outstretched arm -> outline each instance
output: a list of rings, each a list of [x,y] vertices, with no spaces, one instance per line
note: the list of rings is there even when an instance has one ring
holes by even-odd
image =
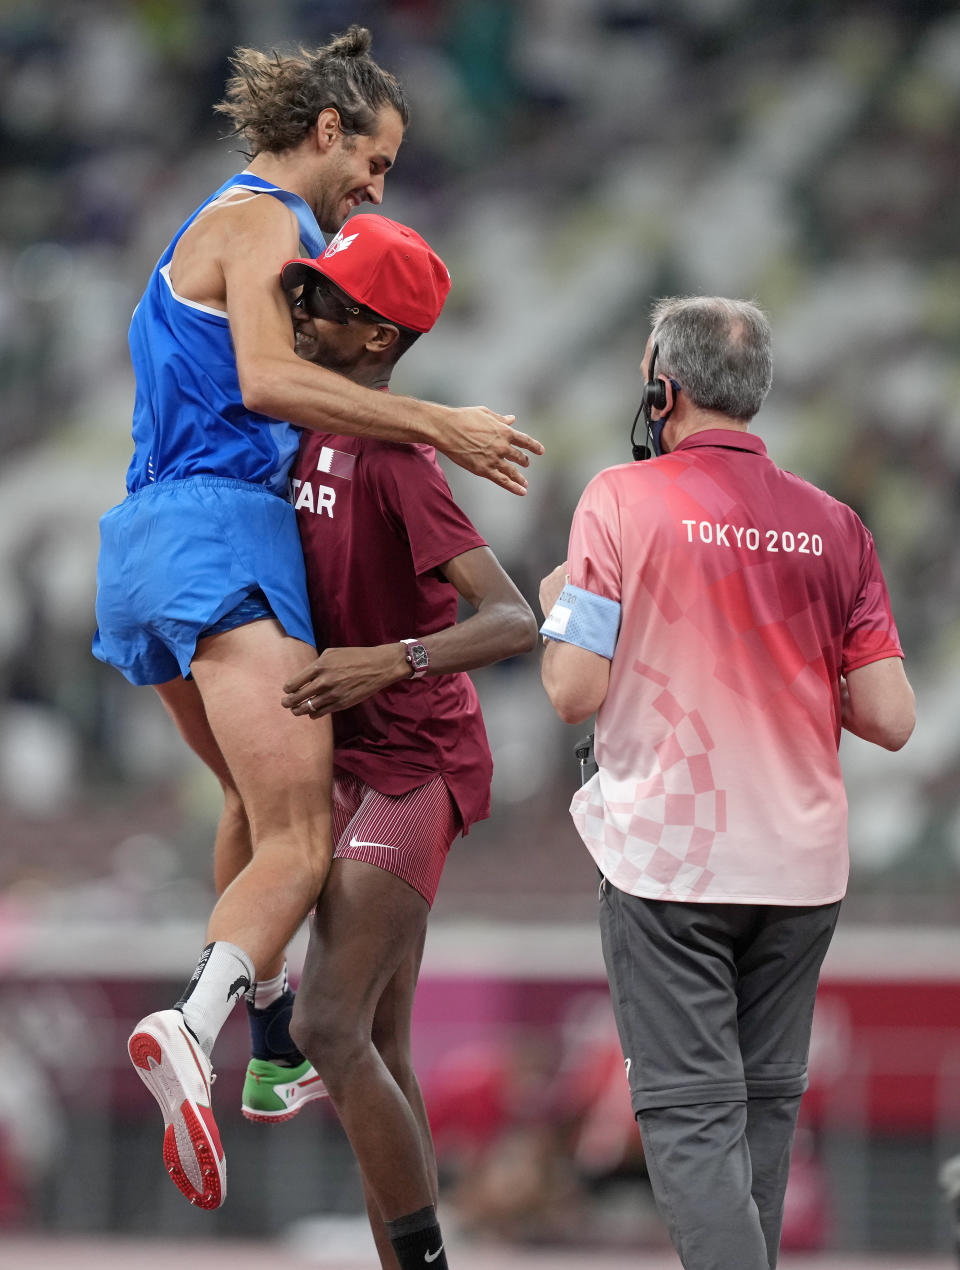
[[[512,427],[513,416],[503,416],[483,407],[453,408],[367,389],[295,355],[290,313],[279,279],[282,262],[299,254],[296,220],[288,209],[268,195],[218,209],[207,232],[218,230],[216,254],[222,273],[243,401],[248,409],[310,429],[353,435],[367,435],[386,440],[428,442],[469,472],[486,477],[512,493],[524,494],[527,482],[516,466],[529,466],[527,451],[541,455],[543,445]]]
[[[475,611],[472,616],[441,631],[419,637],[431,656],[427,676],[471,670],[533,649],[538,629],[531,609],[488,547],[478,547],[459,555],[442,566],[443,573]],[[320,657],[284,686],[283,705],[299,715],[309,714],[318,717],[354,706],[375,693],[410,676],[411,670],[405,658],[406,646],[399,642],[365,648],[327,648]]]

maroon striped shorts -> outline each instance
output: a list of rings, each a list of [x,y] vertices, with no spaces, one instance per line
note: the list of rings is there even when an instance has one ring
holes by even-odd
[[[375,865],[397,876],[419,892],[432,907],[450,845],[462,827],[458,810],[443,779],[438,776],[426,784],[401,795],[389,795],[373,789],[357,777],[349,774],[338,774],[334,778],[332,820],[335,858],[361,860]]]

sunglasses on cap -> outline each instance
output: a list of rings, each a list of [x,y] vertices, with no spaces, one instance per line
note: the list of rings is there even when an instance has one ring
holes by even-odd
[[[347,326],[352,320],[383,321],[380,317],[362,306],[350,304],[333,293],[325,282],[319,279],[305,283],[295,305],[302,308],[312,318],[324,320]]]

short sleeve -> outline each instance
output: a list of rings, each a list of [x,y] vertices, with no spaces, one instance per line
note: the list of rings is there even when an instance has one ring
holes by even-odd
[[[873,539],[865,527],[861,526],[862,538],[858,593],[844,635],[842,670],[844,674],[875,661],[903,654],[893,617],[887,588],[880,566]]]
[[[373,454],[369,475],[381,503],[381,507],[396,533],[408,541],[416,574],[422,575],[469,550],[489,545],[454,500],[448,483],[430,446],[399,445],[379,445]]]
[[[591,593],[621,603],[622,568],[619,502],[611,482],[603,472],[587,485],[575,511],[569,540],[567,573],[571,584]]]

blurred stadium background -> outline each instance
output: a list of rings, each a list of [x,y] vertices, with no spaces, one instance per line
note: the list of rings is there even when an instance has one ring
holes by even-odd
[[[190,1212],[162,1174],[156,1119],[124,1057],[128,1027],[178,988],[192,965],[212,898],[209,856],[219,792],[175,735],[153,693],[135,690],[90,657],[98,515],[123,495],[132,389],[125,342],[127,320],[157,254],[186,213],[241,163],[212,114],[232,47],[320,43],[355,20],[373,28],[375,56],[405,81],[414,117],[386,195],[385,211],[421,230],[450,265],[455,286],[439,328],[403,361],[398,390],[509,411],[548,446],[521,501],[452,471],[450,483],[533,604],[540,576],[564,557],[569,518],[583,484],[601,467],[626,460],[650,300],[665,293],[728,293],[759,299],[775,324],[776,383],[758,425],[775,459],[854,505],[877,537],[918,698],[919,729],[896,757],[845,737],[842,752],[851,800],[852,885],[818,1005],[811,1078],[788,1198],[785,1249],[863,1254],[862,1265],[947,1265],[953,1225],[936,1174],[960,1148],[960,745],[960,252],[960,11],[937,0],[6,0],[0,7],[0,675],[0,1245],[0,1265],[59,1265],[65,1244],[30,1244],[31,1235],[277,1239],[295,1256],[367,1257],[356,1172],[334,1117],[314,1107],[282,1130],[245,1125],[237,1111],[246,1024],[231,1019],[219,1048],[218,1114],[230,1160],[230,1200],[216,1215]],[[593,925],[594,872],[566,817],[578,732],[558,723],[540,692],[535,656],[477,674],[496,762],[494,815],[453,851],[432,920],[415,1039],[441,1157],[447,1220],[461,1242],[591,1250],[579,1264],[600,1266],[600,1250],[665,1249],[629,1112]]]

